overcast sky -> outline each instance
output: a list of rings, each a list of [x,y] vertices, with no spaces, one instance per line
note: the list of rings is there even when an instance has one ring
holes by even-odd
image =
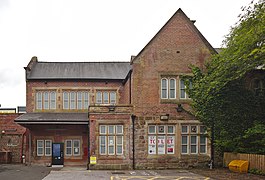
[[[23,66],[26,67],[32,56],[37,56],[39,61],[129,61],[131,55],[137,55],[138,53],[177,10],[181,8],[191,20],[196,20],[196,26],[213,47],[220,47],[225,36],[229,33],[230,27],[236,23],[241,12],[241,7],[249,4],[251,0],[93,0],[0,0],[0,100],[1,108],[13,108],[26,105],[25,79]]]

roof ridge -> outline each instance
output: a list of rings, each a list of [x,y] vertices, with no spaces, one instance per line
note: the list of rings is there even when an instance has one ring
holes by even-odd
[[[79,61],[75,62],[71,61],[67,62],[69,61],[63,61],[59,62],[59,61],[54,62],[50,61],[38,61],[38,63],[130,63],[130,61],[81,61],[83,62]]]

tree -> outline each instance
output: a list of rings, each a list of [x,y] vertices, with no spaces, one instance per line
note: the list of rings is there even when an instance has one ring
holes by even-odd
[[[215,129],[215,142],[220,152],[227,151],[247,151],[242,146],[242,136],[246,137],[257,124],[264,124],[265,118],[265,98],[262,96],[257,96],[250,90],[246,88],[245,79],[246,74],[257,68],[261,68],[265,66],[265,0],[260,0],[254,4],[253,0],[250,5],[242,8],[242,13],[239,17],[239,20],[231,30],[224,40],[224,47],[220,54],[213,56],[210,62],[206,65],[206,72],[197,67],[192,67],[194,76],[192,77],[193,85],[193,89],[188,92],[193,100],[192,105],[196,115],[200,121],[210,128],[214,123]]]

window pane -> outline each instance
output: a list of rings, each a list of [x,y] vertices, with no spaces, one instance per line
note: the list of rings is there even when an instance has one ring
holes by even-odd
[[[109,125],[108,128],[108,134],[114,134],[115,132],[115,130],[114,125]]]
[[[176,83],[175,79],[170,79],[170,98],[176,98],[176,93],[175,88],[176,86],[175,81]]]
[[[115,147],[114,149],[115,145],[115,141],[114,136],[109,136],[108,139],[108,154],[113,155],[115,152]]]
[[[64,101],[63,105],[63,109],[69,109],[69,93],[68,92],[64,92],[63,95],[63,103]]]
[[[182,136],[182,144],[188,144],[188,140],[187,136]]]
[[[36,95],[36,109],[42,109],[42,93],[41,92],[37,92]]]
[[[89,103],[89,99],[88,92],[84,92],[84,109],[88,109]]]
[[[147,128],[149,129],[148,132],[149,134],[153,134],[156,133],[156,126],[152,125],[151,125]]]
[[[182,149],[181,152],[183,153],[187,153],[188,152],[187,147],[187,145],[182,145]]]
[[[50,109],[56,109],[56,92],[51,92],[50,95]]]
[[[155,135],[153,136],[149,136],[148,139],[148,154],[156,154],[156,136]]]
[[[174,136],[168,136],[167,139],[167,154],[174,154],[174,142],[175,144],[174,140],[175,142],[174,138],[175,140]]]
[[[206,137],[202,136],[200,136],[200,144],[206,144]]]
[[[158,143],[157,141],[158,147],[158,154],[165,154],[165,136],[158,136],[157,139]]]
[[[70,109],[76,109],[76,101],[75,103],[76,99],[76,92],[71,92],[70,95]]]
[[[204,134],[205,132],[206,134],[207,130],[206,126],[200,126],[200,133]]]
[[[45,154],[46,156],[50,156],[51,154],[51,143],[52,145],[51,140],[45,140]]]
[[[186,98],[185,87],[185,85],[184,80],[180,80],[180,98]]]
[[[76,155],[80,155],[80,141],[78,140],[73,140],[73,154]]]
[[[168,126],[168,130],[167,133],[169,134],[173,134],[174,132],[174,126]]]
[[[96,95],[96,103],[97,103],[101,104],[102,102],[102,93],[101,92],[97,92]]]
[[[100,134],[106,134],[106,126],[104,125],[100,125]]]
[[[167,83],[167,79],[162,79],[161,82],[161,97],[162,99],[166,99],[168,95],[166,94],[168,93],[167,86],[168,86]]]
[[[123,134],[123,126],[121,125],[117,125],[116,128],[116,133],[119,134]]]
[[[117,149],[117,154],[119,154],[119,155],[123,153],[123,147],[122,149],[123,143],[123,136],[118,136],[116,137]]]
[[[37,156],[43,156],[44,154],[44,141],[42,140],[37,140]]]
[[[106,136],[100,136],[100,154],[106,154]]]
[[[44,92],[44,109],[49,109],[49,93],[48,92]]]
[[[200,153],[206,153],[206,145],[200,145]]]
[[[197,145],[191,145],[191,151],[189,152],[193,153],[197,153]]]
[[[66,144],[65,142],[66,146],[66,155],[69,155],[67,156],[72,155],[72,141],[70,140],[66,140]]]
[[[104,104],[109,104],[109,93],[108,92],[104,92],[103,94],[103,98]]]
[[[182,126],[182,133],[188,133],[188,126]]]
[[[115,104],[116,102],[116,92],[111,92],[110,95],[110,102],[111,104]]]
[[[164,134],[165,132],[165,126],[158,126],[158,133],[160,134]]]
[[[197,144],[197,136],[191,136],[191,144]]]
[[[77,109],[82,109],[82,92],[77,92]]]
[[[197,133],[197,126],[190,126],[191,130],[190,128],[191,132],[192,133]]]

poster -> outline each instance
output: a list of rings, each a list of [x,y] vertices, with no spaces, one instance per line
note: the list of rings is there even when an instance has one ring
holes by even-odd
[[[174,154],[174,136],[168,136],[167,139],[167,154]]]
[[[158,136],[158,154],[165,154],[165,136]]]
[[[148,139],[148,154],[156,154],[156,136],[149,136]]]

